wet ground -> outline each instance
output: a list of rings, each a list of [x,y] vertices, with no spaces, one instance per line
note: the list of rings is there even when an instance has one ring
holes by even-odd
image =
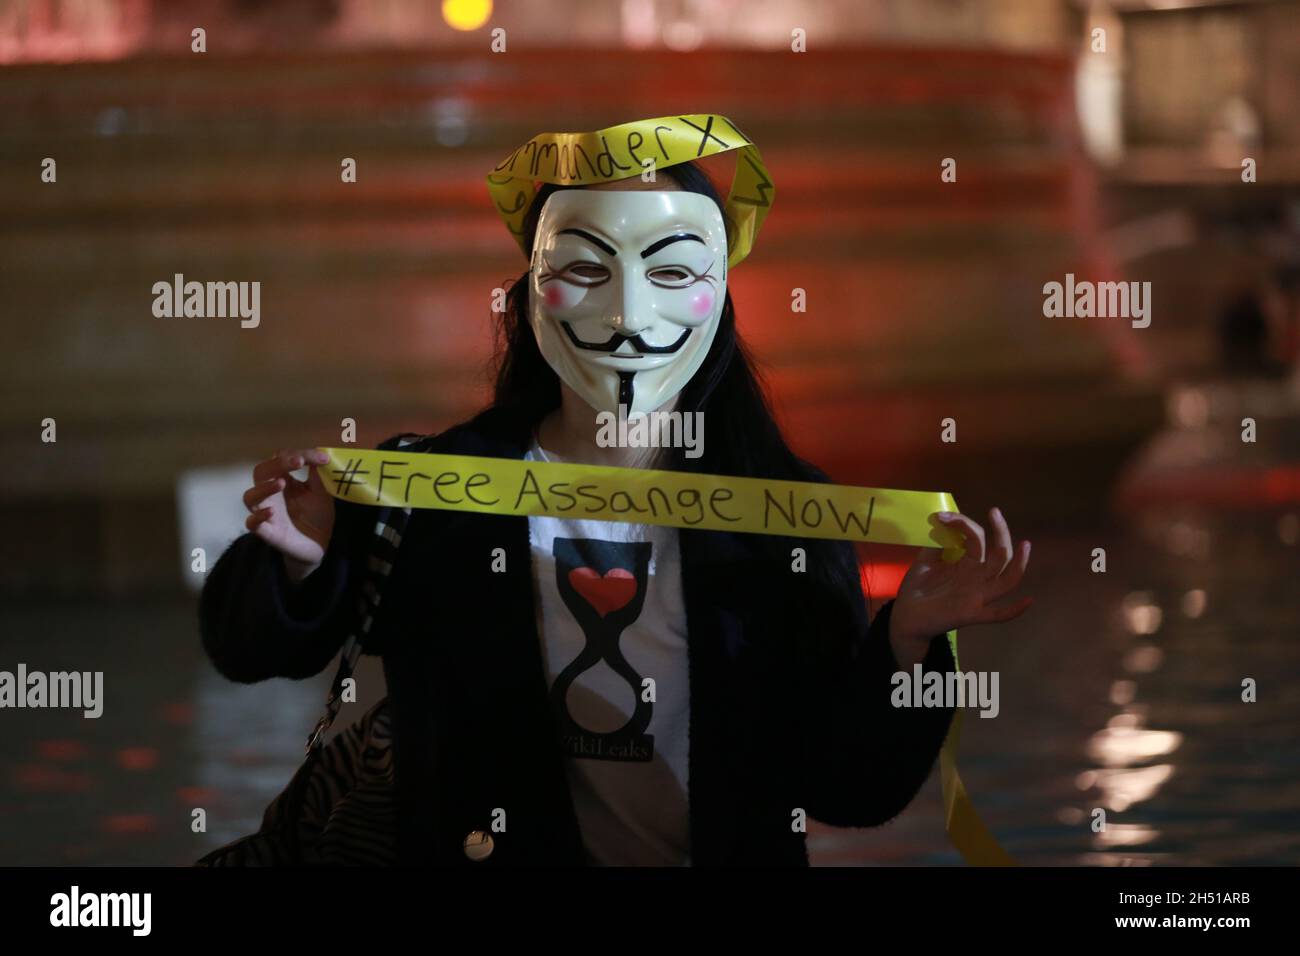
[[[995,720],[966,714],[959,767],[975,805],[1009,852],[1022,863],[1106,866],[1300,864],[1300,602],[1295,591],[1300,561],[1300,514],[1240,514],[1211,520],[1188,513],[1147,519],[1134,532],[1035,538],[1031,590],[1038,602],[1023,619],[994,629],[967,631],[960,643],[964,668],[1000,671],[1001,712]],[[959,859],[943,839],[938,781],[934,780],[896,823],[867,834],[820,831],[814,846],[822,863],[955,863]],[[1107,573],[1090,572],[1094,547],[1106,547]],[[1256,681],[1257,703],[1242,702],[1244,679]],[[1106,812],[1106,829],[1093,832],[1095,809]]]
[[[961,658],[966,669],[1000,671],[1000,715],[994,720],[967,713],[960,765],[968,790],[988,823],[1016,860],[1045,865],[1300,864],[1300,651],[1300,511],[1220,513],[1218,517],[1167,511],[1106,532],[1031,534],[1035,547],[1029,587],[1038,603],[1020,622],[962,635]],[[0,714],[0,864],[186,864],[214,846],[256,828],[263,808],[291,776],[324,696],[325,679],[236,687],[217,676],[200,654],[190,600],[6,608],[0,612],[0,668],[105,670],[105,716],[93,721],[66,710],[7,710]],[[960,862],[943,834],[937,771],[913,805],[895,822],[870,832],[814,828],[810,844],[815,862],[826,864],[950,864]],[[356,716],[381,690],[377,673],[364,674]],[[1095,547],[1106,548],[1107,572],[1091,571]],[[1257,702],[1242,702],[1242,681],[1256,681]],[[194,809],[206,811],[206,832],[192,831]],[[1095,809],[1106,811],[1106,829],[1093,832]]]

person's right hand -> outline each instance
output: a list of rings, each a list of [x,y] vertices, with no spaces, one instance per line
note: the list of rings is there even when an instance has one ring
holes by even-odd
[[[334,525],[335,508],[333,499],[323,485],[315,467],[328,463],[328,456],[314,448],[279,452],[274,456],[257,464],[253,472],[254,485],[244,493],[243,502],[250,512],[246,522],[246,528],[282,554],[288,574],[295,581],[300,581],[318,567],[323,559]],[[296,480],[289,472],[309,465],[308,481]]]

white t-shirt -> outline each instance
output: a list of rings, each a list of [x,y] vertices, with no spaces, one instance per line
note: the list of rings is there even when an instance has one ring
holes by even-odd
[[[689,684],[685,613],[677,529],[627,523],[535,516],[529,518],[534,586],[551,703],[560,723],[569,780],[584,844],[593,863],[607,865],[683,865],[689,862],[688,770]],[[555,461],[534,443],[525,460]]]

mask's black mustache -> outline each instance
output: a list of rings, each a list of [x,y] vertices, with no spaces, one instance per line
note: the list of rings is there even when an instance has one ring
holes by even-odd
[[[629,342],[638,353],[647,354],[673,354],[681,348],[693,330],[687,327],[675,342],[664,346],[652,346],[645,342],[639,334],[627,335],[616,331],[607,342],[601,343],[593,343],[580,340],[574,332],[568,322],[560,322],[572,344],[578,348],[592,351],[612,353],[618,350],[624,342]]]

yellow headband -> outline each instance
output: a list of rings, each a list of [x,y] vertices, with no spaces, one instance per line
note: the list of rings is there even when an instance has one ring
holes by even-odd
[[[725,209],[730,220],[728,266],[734,267],[748,255],[776,192],[754,143],[725,117],[711,113],[646,119],[587,133],[545,133],[533,137],[494,168],[487,178],[488,188],[496,208],[522,250],[525,246],[523,222],[540,184],[575,185],[597,184],[638,176],[646,168],[657,170],[735,149],[740,151]]]

